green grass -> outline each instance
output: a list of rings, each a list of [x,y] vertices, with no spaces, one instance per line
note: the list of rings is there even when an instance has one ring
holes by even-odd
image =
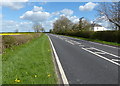
[[[0,86],[2,83],[2,54],[0,54]]]
[[[116,46],[120,46],[120,44],[119,43],[111,42],[104,41],[95,39],[91,39],[79,37],[71,36],[67,36],[70,37],[76,38],[89,41],[100,43],[109,45]]]
[[[54,66],[52,58],[52,54],[51,53],[52,51],[50,47],[50,43],[48,37],[44,34],[40,36],[40,37],[33,40],[26,44],[21,45],[16,47],[13,47],[13,50],[9,49],[6,49],[6,53],[2,55],[2,61],[3,59],[2,66],[3,69],[2,74],[3,84],[56,84],[57,82],[56,74],[55,73]]]

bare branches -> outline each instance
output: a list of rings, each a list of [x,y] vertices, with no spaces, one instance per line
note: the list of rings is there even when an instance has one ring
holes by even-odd
[[[44,32],[44,29],[41,24],[35,24],[34,23],[33,28],[35,32],[40,32],[40,31]]]
[[[110,2],[108,3],[101,3],[98,9],[97,10],[100,16],[105,16],[109,21],[110,22],[114,24],[115,25],[117,25],[115,26],[119,28],[120,31],[120,2],[111,2],[113,3]]]

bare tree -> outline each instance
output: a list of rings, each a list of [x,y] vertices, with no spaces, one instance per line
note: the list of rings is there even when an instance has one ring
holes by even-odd
[[[42,26],[41,31],[44,32],[45,32],[45,30]]]
[[[79,19],[79,31],[89,31],[90,30],[90,26],[91,26],[89,22],[87,22],[89,21],[83,18],[85,17],[83,17]]]
[[[41,24],[34,24],[33,27],[34,31],[37,32],[43,31],[44,29]]]
[[[16,29],[15,32],[18,33],[19,31],[20,30]]]
[[[105,3],[106,2],[100,4],[98,9],[97,10],[100,16],[105,16],[108,20],[108,21],[112,23],[117,27],[118,27],[119,31],[120,29],[120,2],[113,2],[109,3],[107,2]]]

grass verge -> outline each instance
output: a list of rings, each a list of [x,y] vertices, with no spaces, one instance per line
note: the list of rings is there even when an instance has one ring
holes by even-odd
[[[2,85],[2,54],[0,54],[0,85]]]
[[[20,45],[21,46],[14,46],[13,50],[9,49],[6,49],[6,53],[2,55],[2,70],[3,68],[2,74],[3,84],[57,84],[57,81],[54,68],[54,64],[53,64],[51,51],[50,44],[48,37],[44,34],[43,34],[38,38],[34,39],[28,43]]]
[[[71,36],[67,36],[70,37],[76,38],[80,39],[90,41],[99,43],[109,45],[119,47],[120,45],[119,43],[111,42],[104,41],[95,39],[91,39],[79,37]]]

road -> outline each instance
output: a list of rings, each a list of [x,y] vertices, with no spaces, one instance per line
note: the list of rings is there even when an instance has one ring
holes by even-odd
[[[66,76],[68,80],[69,84],[118,84],[119,82],[118,77],[119,75],[120,57],[118,57],[118,48],[116,47],[109,46],[87,41],[74,38],[63,36],[58,35],[48,34],[50,38],[51,39],[54,46],[57,54],[61,63]]]

